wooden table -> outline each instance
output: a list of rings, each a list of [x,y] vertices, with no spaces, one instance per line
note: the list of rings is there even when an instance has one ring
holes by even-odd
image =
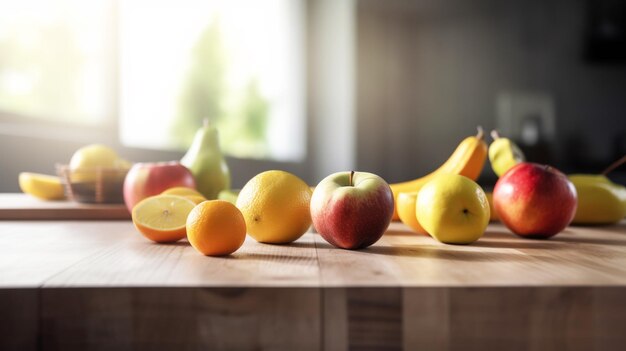
[[[562,349],[602,350],[623,349],[626,344],[626,221],[611,227],[571,227],[551,240],[528,240],[514,236],[500,224],[491,224],[483,238],[469,246],[445,245],[412,232],[401,223],[393,223],[383,238],[370,248],[356,252],[332,248],[318,234],[308,233],[291,245],[262,245],[249,238],[241,249],[228,258],[201,257],[186,241],[167,245],[154,244],[143,238],[128,220],[108,221],[0,221],[0,349],[80,349],[126,350],[137,349],[266,349],[270,350],[419,349],[437,350]]]

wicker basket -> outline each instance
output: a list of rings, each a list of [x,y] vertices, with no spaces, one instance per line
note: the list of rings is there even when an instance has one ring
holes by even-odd
[[[113,168],[99,168],[72,170],[66,165],[57,165],[57,173],[64,184],[67,197],[72,200],[83,203],[123,203],[123,181],[129,169]]]

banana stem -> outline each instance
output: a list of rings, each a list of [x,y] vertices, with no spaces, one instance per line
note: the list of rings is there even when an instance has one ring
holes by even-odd
[[[496,140],[500,138],[500,136],[497,130],[493,129],[495,130],[492,130],[490,134],[493,139]]]
[[[482,126],[478,125],[480,126],[477,126],[477,133],[476,137],[477,139],[481,139],[482,140],[484,136],[484,131],[482,127]]]
[[[609,173],[620,166],[626,162],[626,155],[623,156],[623,157],[613,163],[604,170],[604,171],[600,174],[605,176]]]

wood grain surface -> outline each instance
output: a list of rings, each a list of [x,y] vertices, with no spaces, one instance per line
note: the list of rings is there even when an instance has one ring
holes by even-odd
[[[96,204],[80,203],[68,200],[50,201],[44,201],[28,195],[20,193],[0,193],[0,220],[81,220],[130,219],[130,214],[124,204]]]
[[[334,248],[313,232],[288,245],[266,245],[248,238],[240,250],[228,257],[206,257],[199,254],[185,241],[167,245],[151,243],[137,232],[129,220],[82,221],[34,221],[2,220],[0,229],[0,350],[70,349],[158,350],[167,348],[232,350],[237,349],[411,350],[416,349],[442,350],[505,349],[536,350],[552,349],[619,350],[626,342],[626,233],[626,221],[611,227],[570,227],[550,240],[530,240],[515,236],[500,224],[490,224],[484,237],[470,246],[443,245],[429,237],[413,233],[401,223],[393,223],[381,240],[367,250],[351,251]]]

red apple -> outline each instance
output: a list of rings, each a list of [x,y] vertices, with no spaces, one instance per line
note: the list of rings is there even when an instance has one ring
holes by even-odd
[[[134,164],[125,177],[123,189],[124,199],[127,208],[131,211],[135,204],[147,197],[159,194],[169,188],[179,186],[195,188],[196,186],[195,180],[191,172],[184,166],[175,160],[168,162],[144,163],[138,163]]]
[[[315,228],[325,240],[337,247],[347,249],[357,249],[364,248],[373,244],[380,239],[388,227],[394,211],[394,201],[393,194],[387,182],[375,174],[363,172],[339,172],[328,176],[321,181],[314,190],[310,203],[312,221]]]
[[[577,194],[574,186],[563,173],[550,166],[524,162],[517,165],[506,172],[496,183],[493,194],[493,201],[495,209],[504,224],[515,233],[521,236],[531,238],[547,238],[555,235],[568,226],[574,217],[577,205]]]

